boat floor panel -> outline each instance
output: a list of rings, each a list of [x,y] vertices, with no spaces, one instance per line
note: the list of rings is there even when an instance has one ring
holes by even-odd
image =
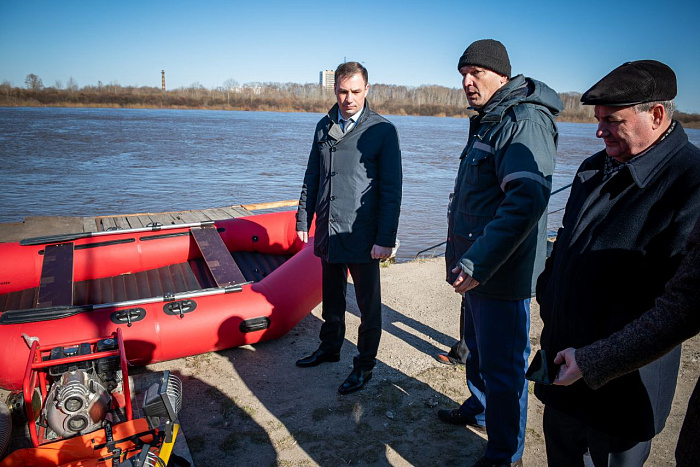
[[[37,308],[47,307],[71,305],[73,301],[73,260],[74,244],[69,242],[46,246],[44,253]]]
[[[215,227],[192,228],[190,231],[202,253],[204,259],[218,286],[223,287],[239,283],[245,282],[244,276],[220,236]]]
[[[203,259],[196,259],[188,262],[171,265],[156,269],[104,278],[74,282],[73,305],[77,306],[84,305],[109,303],[163,296],[167,293],[177,293],[217,287],[216,282]],[[289,259],[292,255],[273,255],[250,252],[233,252],[232,256],[247,282],[259,282]],[[0,313],[9,310],[31,309],[36,307],[39,287],[0,295]]]

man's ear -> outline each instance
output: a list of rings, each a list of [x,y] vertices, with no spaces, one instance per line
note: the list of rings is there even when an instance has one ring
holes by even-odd
[[[659,128],[664,122],[666,118],[667,113],[665,107],[661,104],[655,104],[651,110],[652,116],[653,122],[652,120],[653,129]]]

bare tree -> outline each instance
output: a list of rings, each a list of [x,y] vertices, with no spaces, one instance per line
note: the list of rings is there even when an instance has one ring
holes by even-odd
[[[239,84],[235,79],[231,78],[224,81],[223,85],[226,91],[227,97],[227,105],[230,105],[230,94],[234,88],[238,88]]]
[[[28,75],[25,79],[25,86],[29,89],[36,91],[40,91],[44,87],[41,79],[36,75],[32,73]]]
[[[206,91],[206,88],[198,81],[191,84],[190,85],[188,89],[189,93],[192,98],[200,98],[204,96]]]
[[[66,87],[67,90],[71,92],[74,92],[78,90],[78,83],[74,80],[75,79],[71,76],[68,81]]]
[[[0,86],[0,93],[5,94],[3,95],[9,96],[12,89],[12,85],[8,80],[4,80]]]

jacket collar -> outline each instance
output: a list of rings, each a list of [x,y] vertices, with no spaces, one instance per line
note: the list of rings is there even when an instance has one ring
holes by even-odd
[[[328,130],[328,135],[332,138],[337,141],[341,140],[346,134],[342,130],[338,121],[339,109],[339,105],[336,103],[329,111],[327,115],[330,121],[330,124]],[[354,129],[366,121],[370,113],[370,108],[369,101],[365,98],[364,106],[362,111],[353,128]]]
[[[339,106],[336,102],[329,111],[327,115],[332,122],[334,124],[338,125]],[[370,107],[368,99],[365,99],[364,106],[361,114],[359,118],[356,122],[356,126],[357,125],[366,120],[369,114]]]
[[[687,143],[688,139],[679,122],[675,122],[675,128],[661,141],[653,146],[643,155],[628,162],[628,166],[631,174],[636,184],[640,187],[644,187],[665,164]]]
[[[494,93],[494,94],[482,109],[478,110],[483,116],[481,122],[496,121],[500,121],[507,109],[518,103],[521,99],[527,95],[527,83],[524,76],[520,74],[511,79]]]
[[[666,164],[688,141],[687,136],[679,122],[675,120],[675,127],[664,139],[657,143],[649,149],[641,156],[633,159],[625,164],[627,167],[633,180],[638,187],[644,188]],[[591,158],[593,166],[588,170],[581,172],[582,181],[588,179],[596,173],[601,173],[604,169],[604,160],[607,155],[604,149]]]

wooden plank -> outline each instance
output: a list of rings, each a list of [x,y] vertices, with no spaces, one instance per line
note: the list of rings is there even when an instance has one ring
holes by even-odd
[[[208,210],[208,214],[215,220],[223,220],[228,219],[232,216],[228,213],[222,209],[218,208],[213,208]]]
[[[144,225],[141,220],[138,216],[128,216],[128,222],[132,229],[135,228],[140,228],[144,227]]]
[[[236,211],[230,207],[224,207],[219,209],[228,215],[226,216],[229,218],[240,217]]]
[[[144,223],[145,221],[145,227],[156,225],[158,223],[163,224],[163,221],[159,219],[157,215],[151,214],[149,214],[145,216],[139,216],[139,220],[140,218]],[[149,219],[147,220],[147,222],[145,218]]]
[[[151,221],[152,223],[150,216],[146,215],[140,215],[136,216],[131,218],[131,219],[136,221],[136,222],[141,224],[141,227],[146,227]]]
[[[220,220],[221,216],[215,209],[211,208],[208,208],[201,211],[201,212],[211,220]]]
[[[68,306],[73,304],[73,243],[62,243],[60,244],[50,245],[46,246],[43,261],[40,283],[39,292],[36,306],[40,308],[44,307],[59,306]]]
[[[177,224],[182,224],[185,222],[181,219],[180,213],[169,213],[170,222],[172,225]]]
[[[252,213],[246,209],[241,207],[232,206],[231,209],[233,210],[237,213],[236,217],[243,217],[252,215]]]
[[[217,216],[214,214],[212,209],[202,209],[204,210],[199,210],[198,213],[202,216],[206,218],[206,220],[216,220]]]
[[[110,230],[114,230],[117,226],[117,225],[114,220],[114,218],[108,217],[104,217],[106,218],[102,218],[102,229],[105,231]]]
[[[123,216],[118,216],[120,217],[116,217],[112,218],[113,223],[114,222],[115,226],[123,230],[130,229],[132,228],[127,218]]]
[[[200,221],[204,221],[215,220],[209,215],[208,210],[197,210],[199,211],[195,211],[200,220]]]
[[[250,211],[254,210],[267,209],[272,209],[285,207],[298,206],[298,200],[283,200],[285,201],[280,201],[261,203],[245,204],[240,206],[243,208]]]
[[[89,217],[85,217],[87,218],[83,218],[83,231],[86,232],[94,232],[99,230],[97,219]]]
[[[158,217],[164,219],[164,221],[160,221],[165,225],[174,225],[182,223],[179,217],[176,213],[166,213]]]
[[[215,227],[206,227],[202,228],[192,228],[191,232],[203,255],[205,261],[211,273],[219,287],[245,282],[245,277],[231,255],[217,231]]]
[[[168,213],[163,213],[161,214],[152,214],[148,217],[150,217],[152,223],[157,223],[163,225],[172,225],[178,223],[172,215]]]
[[[96,218],[95,221],[97,226],[97,230],[95,231],[104,231],[103,224],[103,219],[101,218]]]
[[[183,219],[183,212],[177,212],[175,213],[171,213],[172,221],[175,224],[180,224],[189,223]]]
[[[189,223],[200,222],[201,220],[196,213],[196,211],[185,211],[187,212],[183,212],[179,213],[179,216],[183,223]]]

